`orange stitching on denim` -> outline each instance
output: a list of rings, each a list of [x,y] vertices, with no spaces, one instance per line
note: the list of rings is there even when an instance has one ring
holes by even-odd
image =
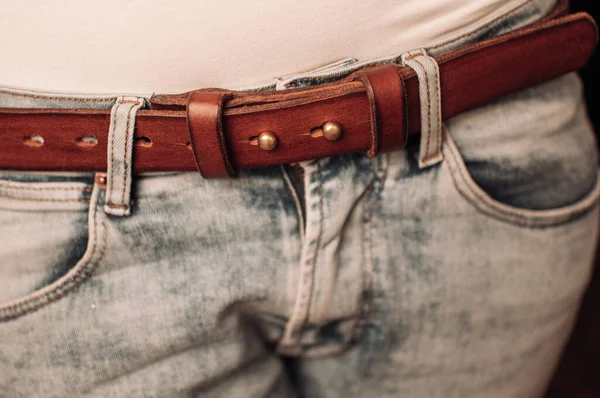
[[[412,60],[420,56],[426,56],[426,54],[419,50],[419,51],[410,54],[405,57],[405,61]]]

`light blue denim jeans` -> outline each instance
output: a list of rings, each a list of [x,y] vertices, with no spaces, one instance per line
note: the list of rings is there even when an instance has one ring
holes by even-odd
[[[242,172],[237,180],[203,180],[198,173],[130,174],[127,151],[132,136],[124,117],[146,103],[146,98],[60,95],[0,89],[0,107],[73,108],[112,108],[114,148],[109,156],[107,185],[89,173],[40,173],[0,171],[0,397],[532,397],[542,395],[560,356],[590,276],[598,229],[598,190],[596,142],[587,119],[580,81],[572,73],[466,112],[446,122],[440,164],[419,168],[419,138],[411,140],[405,150],[372,158],[360,153]],[[533,0],[476,32],[427,50],[434,55],[515,29],[548,13],[555,1]],[[271,81],[264,90],[322,83],[342,76],[365,64],[351,59],[323,69]],[[397,56],[369,62],[397,62]]]

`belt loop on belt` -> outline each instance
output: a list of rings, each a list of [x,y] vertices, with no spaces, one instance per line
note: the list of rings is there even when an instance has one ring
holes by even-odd
[[[106,202],[104,207],[105,213],[117,216],[128,216],[131,212],[131,204],[132,160],[136,113],[145,103],[144,98],[132,97],[118,97],[111,110],[108,143],[108,153]]]
[[[223,105],[232,95],[226,91],[195,91],[189,94],[187,105],[187,122],[190,138],[190,142],[198,170],[204,178],[214,178],[233,177],[237,176],[237,172],[231,160],[227,146],[226,138],[223,129],[222,113]]]
[[[442,136],[443,132],[442,125],[441,97],[440,74],[439,67],[435,59],[427,55],[426,50],[421,49],[408,52],[401,56],[402,65],[409,67],[415,71],[417,75],[419,84],[420,107],[421,123],[421,137],[419,159],[419,167],[424,168],[432,166],[442,161],[443,157],[441,150]]]
[[[398,66],[391,64],[367,69],[356,73],[357,78],[362,82],[365,87],[369,104],[371,135],[371,146],[367,153],[371,158],[379,153],[381,147],[387,151],[403,149],[406,144],[407,138],[407,126],[405,114],[406,106],[406,92],[404,82],[399,74]]]

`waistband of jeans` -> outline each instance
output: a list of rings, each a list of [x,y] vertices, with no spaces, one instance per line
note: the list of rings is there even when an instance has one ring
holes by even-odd
[[[83,94],[34,91],[0,86],[0,108],[59,109],[108,109],[112,107],[119,96],[132,95],[149,99],[154,93],[121,94]],[[504,34],[532,23],[542,18],[551,12],[560,0],[527,0],[484,26],[441,43],[426,48],[429,54],[434,56]],[[339,80],[357,70],[367,67],[382,64],[399,62],[401,53],[389,56],[362,61],[351,58],[344,59],[311,71],[280,77],[267,82],[241,87],[235,87],[231,89],[242,91],[271,91],[312,86]]]

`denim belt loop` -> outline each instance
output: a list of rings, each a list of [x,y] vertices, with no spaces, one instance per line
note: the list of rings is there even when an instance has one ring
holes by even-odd
[[[104,211],[108,214],[116,216],[127,216],[131,214],[131,199],[132,163],[133,148],[136,113],[145,103],[144,98],[134,97],[118,97],[116,102],[111,109],[107,159],[107,187]]]
[[[409,51],[401,56],[402,66],[409,67],[415,71],[417,75],[419,83],[421,126],[421,137],[419,159],[419,168],[425,168],[433,166],[439,163],[443,160],[441,149],[443,130],[441,106],[441,98],[440,75],[439,67],[435,59],[429,56],[424,49]]]

